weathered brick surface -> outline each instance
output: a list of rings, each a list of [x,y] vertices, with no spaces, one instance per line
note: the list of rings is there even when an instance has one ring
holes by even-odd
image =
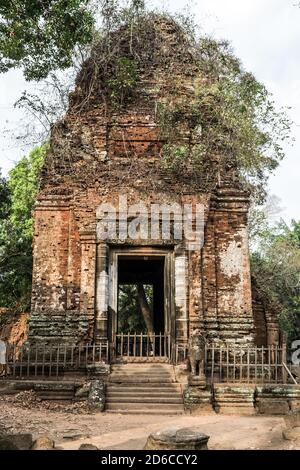
[[[280,340],[279,326],[278,321],[278,316],[276,307],[268,304],[265,300],[263,296],[259,291],[257,287],[253,281],[252,288],[252,304],[253,314],[255,329],[255,342],[258,346],[262,346],[279,344]]]
[[[42,182],[35,209],[34,262],[32,305],[29,336],[33,340],[38,339],[74,341],[92,339],[107,335],[107,297],[111,286],[108,280],[110,249],[121,244],[118,239],[113,239],[103,248],[97,248],[100,242],[97,238],[97,209],[102,202],[118,205],[120,194],[126,194],[129,204],[143,201],[149,210],[151,203],[200,203],[205,205],[205,232],[203,249],[189,252],[180,244],[159,240],[123,241],[122,245],[168,248],[170,256],[172,301],[181,303],[175,306],[177,338],[186,339],[192,326],[200,326],[217,341],[253,342],[253,324],[247,231],[248,195],[236,180],[227,175],[212,183],[209,191],[203,181],[196,182],[189,172],[176,176],[162,168],[160,151],[164,142],[156,124],[156,96],[158,84],[168,83],[169,69],[160,69],[154,64],[150,64],[139,84],[139,93],[127,107],[117,110],[104,104],[101,96],[90,96],[89,103],[79,108],[85,93],[80,83],[70,99],[70,108],[65,118],[54,127],[51,138],[51,145],[42,174]],[[183,67],[188,57],[178,48],[175,77],[179,87],[180,98],[188,100],[191,87],[199,77]],[[169,30],[162,28],[162,35],[176,51],[176,41]],[[185,262],[177,261],[178,271],[176,275],[174,258],[185,256]],[[176,284],[177,294],[173,294]]]

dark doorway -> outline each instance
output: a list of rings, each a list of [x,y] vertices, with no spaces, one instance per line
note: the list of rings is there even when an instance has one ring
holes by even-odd
[[[123,255],[119,257],[118,264],[118,310],[117,333],[141,333],[145,334],[149,333],[160,334],[165,332],[164,280],[164,257],[147,257],[139,256],[135,257]]]

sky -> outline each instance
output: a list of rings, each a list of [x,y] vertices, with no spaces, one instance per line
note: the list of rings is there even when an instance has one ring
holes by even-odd
[[[286,157],[269,180],[269,192],[279,198],[282,210],[280,214],[288,223],[293,219],[300,220],[300,74],[300,7],[297,7],[297,0],[196,0],[191,3],[191,8],[203,33],[208,34],[217,39],[222,38],[230,41],[236,55],[241,59],[245,69],[253,73],[273,94],[273,98],[278,105],[291,107],[289,114],[294,123],[293,132],[294,144],[285,147]],[[22,111],[13,107],[14,103],[25,89],[31,91],[35,86],[24,81],[21,70],[14,70],[0,76],[0,167],[4,176],[18,159],[30,149],[13,137],[18,129],[23,128],[26,124]],[[185,0],[173,0],[172,2],[152,1],[153,6],[165,5],[171,10],[180,10],[186,6]]]

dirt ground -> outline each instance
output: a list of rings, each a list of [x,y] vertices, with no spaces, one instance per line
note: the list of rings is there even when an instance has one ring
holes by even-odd
[[[78,449],[82,443],[92,443],[100,449],[133,450],[142,449],[149,433],[171,426],[195,427],[210,436],[209,449],[300,449],[300,442],[287,441],[282,438],[282,431],[285,427],[283,417],[243,416],[228,416],[211,413],[198,416],[185,415],[171,416],[149,415],[127,415],[103,413],[88,413],[84,403],[73,406],[57,405],[35,402],[34,397],[23,395],[21,400],[17,401],[11,398],[1,397],[0,402],[0,429],[13,433],[27,432],[32,433],[34,438],[43,435],[47,435],[54,439],[57,447],[63,449]]]

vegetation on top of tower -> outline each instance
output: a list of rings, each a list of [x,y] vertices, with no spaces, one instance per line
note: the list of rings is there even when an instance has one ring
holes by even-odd
[[[164,145],[160,155],[162,166],[172,174],[177,175],[185,174],[193,181],[214,185],[218,182],[224,182],[229,174],[250,188],[258,200],[263,200],[265,193],[265,184],[269,174],[275,169],[284,155],[284,144],[290,136],[291,123],[284,110],[276,108],[272,98],[263,84],[259,83],[252,74],[245,71],[239,60],[235,57],[227,41],[218,41],[199,34],[191,16],[182,14],[173,16],[160,10],[151,12],[143,0],[53,0],[46,2],[35,0],[19,1],[2,3],[0,9],[0,71],[6,71],[14,67],[22,67],[26,78],[38,80],[47,77],[51,79],[51,72],[71,67],[75,56],[73,51],[80,49],[80,56],[83,60],[89,52],[77,79],[77,94],[76,101],[78,114],[96,99],[105,104],[106,108],[123,109],[134,104],[135,99],[149,98],[149,104],[155,110],[157,127]],[[47,114],[47,105],[28,95],[18,102],[20,106],[32,107],[34,115],[41,113]],[[53,98],[48,107],[50,111],[45,123],[48,130],[57,112],[53,113]],[[59,83],[55,78],[55,91]]]
[[[96,37],[90,56],[84,64],[77,78],[76,108],[80,117],[81,110],[100,102],[109,110],[121,112],[132,109],[141,102],[155,112],[157,129],[164,144],[160,156],[164,168],[177,175],[186,174],[193,180],[200,180],[202,188],[220,182],[225,183],[228,177],[249,187],[256,199],[263,200],[265,195],[265,184],[269,175],[278,165],[284,155],[284,144],[290,137],[291,122],[284,109],[277,109],[269,92],[251,73],[245,71],[240,61],[234,55],[228,42],[200,36],[189,18],[177,17],[148,11],[139,4],[137,8],[133,2],[128,9],[118,9],[117,2],[110,9],[102,11],[103,19],[102,27]]]

